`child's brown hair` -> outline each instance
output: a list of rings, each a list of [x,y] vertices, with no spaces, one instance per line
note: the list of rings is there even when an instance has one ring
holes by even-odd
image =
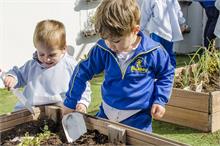
[[[37,49],[39,45],[43,45],[45,47],[43,48],[53,49],[57,49],[61,50],[65,49],[66,45],[66,34],[64,24],[60,22],[55,20],[43,20],[38,23],[35,29],[34,35],[33,38],[34,45]]]
[[[96,11],[95,18],[95,28],[96,30],[104,40],[110,37],[119,37],[123,36],[132,32],[134,27],[140,23],[140,12],[136,0],[102,0],[101,4],[99,6]]]

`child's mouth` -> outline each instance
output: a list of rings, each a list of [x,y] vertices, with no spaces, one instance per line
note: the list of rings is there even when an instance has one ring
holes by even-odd
[[[47,68],[53,66],[54,63],[52,62],[50,63],[44,63],[43,66],[45,66]]]
[[[46,65],[50,65],[54,63],[52,62],[50,63],[45,63]]]

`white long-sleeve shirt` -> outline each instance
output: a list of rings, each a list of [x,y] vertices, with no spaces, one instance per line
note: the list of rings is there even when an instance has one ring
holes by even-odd
[[[214,32],[215,35],[219,38],[220,38],[220,13],[216,24],[216,26]],[[215,6],[220,12],[220,0],[216,0],[215,5]]]
[[[167,40],[172,42],[182,40],[183,38],[181,31],[180,25],[184,23],[185,23],[185,19],[181,10],[181,8],[178,1],[176,0],[138,0],[138,2],[141,12],[141,17],[140,26],[142,31],[144,30],[148,32],[149,33],[154,33],[159,36]]]
[[[38,59],[33,59],[26,62],[21,68],[15,67],[6,74],[13,76],[17,81],[16,88],[20,87],[24,87],[24,91],[23,92],[24,95],[28,100],[31,105],[41,105],[62,102],[65,97],[65,94],[68,89],[69,82],[71,78],[73,71],[77,64],[76,60],[71,56],[70,56],[66,53],[63,57],[56,65],[49,68],[45,68],[36,60]],[[81,100],[77,102],[79,103],[83,103],[88,107],[91,101],[91,92],[89,83],[87,83],[87,87],[85,91],[82,96]],[[18,102],[14,110],[18,110],[23,108],[22,104]]]

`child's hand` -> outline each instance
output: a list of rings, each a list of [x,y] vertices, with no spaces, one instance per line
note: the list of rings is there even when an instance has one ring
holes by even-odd
[[[76,106],[76,111],[80,112],[85,113],[87,112],[87,108],[84,104],[80,103],[79,102]]]
[[[151,109],[151,114],[154,119],[158,119],[162,118],[165,113],[165,107],[162,106],[158,104],[153,104],[152,108]]]
[[[190,33],[191,29],[187,24],[182,24],[181,27],[181,31],[183,34],[186,33]]]
[[[16,80],[14,77],[10,76],[5,76],[4,80],[4,84],[7,89],[8,87],[8,91],[9,90],[15,86],[17,81]]]
[[[67,107],[64,105],[62,105],[62,116],[63,116],[74,111],[74,109],[71,109]]]

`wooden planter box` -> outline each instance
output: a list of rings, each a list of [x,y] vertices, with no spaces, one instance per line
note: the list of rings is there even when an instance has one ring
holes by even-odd
[[[189,91],[181,89],[173,88],[171,98],[169,102],[166,107],[166,111],[165,116],[160,120],[163,121],[173,123],[179,125],[185,126],[200,130],[207,132],[214,132],[220,129],[220,91],[218,91],[207,93],[202,93],[191,91]],[[179,71],[183,68],[176,69],[176,73],[181,72]]]
[[[109,127],[113,126],[114,127],[118,127],[118,129],[123,129],[125,130],[125,134],[126,144],[131,145],[148,145],[152,146],[165,145],[174,146],[187,145],[182,143],[181,143],[153,134],[148,134],[141,131],[137,129],[117,123],[108,121],[109,120],[101,119],[88,115],[84,115],[84,118],[88,129],[94,129],[98,130],[101,134],[109,135]],[[39,108],[35,108],[35,116],[33,116],[26,110],[11,113],[8,115],[4,115],[0,116],[0,134],[1,136],[1,132],[6,131],[13,128],[14,126],[30,121],[34,120],[40,116],[47,116],[52,119],[60,121],[60,109],[56,107],[52,106],[50,106],[43,108],[44,107]]]

